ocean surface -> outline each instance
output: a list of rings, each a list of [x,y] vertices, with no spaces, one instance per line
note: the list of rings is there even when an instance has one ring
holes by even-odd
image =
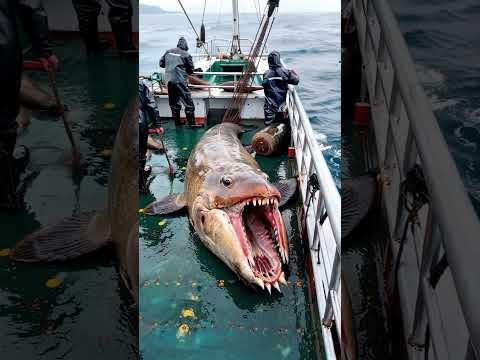
[[[434,112],[464,182],[470,195],[477,214],[480,214],[480,52],[480,38],[477,30],[480,19],[480,6],[478,2],[469,0],[453,1],[440,0],[420,2],[409,0],[392,0],[391,4],[417,67],[418,75],[431,101]]]
[[[340,13],[324,14],[284,14],[280,11],[268,40],[268,50],[278,50],[288,67],[296,70],[300,77],[298,90],[304,106],[309,116],[313,129],[334,177],[338,185],[340,180],[341,155],[340,144],[340,19]],[[147,75],[159,70],[158,61],[165,51],[175,46],[179,37],[183,36],[187,39],[191,54],[200,53],[196,47],[196,37],[183,13],[169,13],[167,14],[141,14],[140,23],[140,74]],[[225,13],[205,14],[206,39],[230,39],[232,30],[231,14]],[[243,14],[240,18],[240,34],[242,38],[254,39],[259,23],[257,14]],[[188,14],[199,31],[202,14]],[[248,53],[249,48],[243,51]]]

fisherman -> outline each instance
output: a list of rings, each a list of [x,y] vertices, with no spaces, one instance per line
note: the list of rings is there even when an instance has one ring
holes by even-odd
[[[109,6],[109,11],[108,16],[119,54],[138,54],[138,50],[134,45],[132,39],[132,16],[133,12],[131,2],[131,0],[105,0]],[[79,29],[82,34],[86,48],[90,51],[102,50],[108,47],[108,43],[100,40],[98,34],[98,17],[102,8],[99,0],[72,0],[74,8],[77,14]]]
[[[185,107],[185,112],[188,124],[192,128],[201,127],[201,125],[196,125],[195,120],[195,107],[187,83],[188,75],[194,74],[194,66],[192,58],[188,51],[188,44],[184,37],[180,37],[176,48],[171,49],[165,52],[160,61],[160,67],[166,68],[165,79],[168,90],[169,102],[174,120],[177,126],[183,125],[180,119],[181,101]]]
[[[48,25],[48,20],[41,0],[0,0],[0,22],[2,30],[0,36],[0,159],[0,208],[18,208],[18,203],[16,193],[16,174],[18,174],[19,164],[24,163],[28,153],[24,151],[22,158],[14,157],[18,124],[16,120],[19,110],[19,98],[22,74],[22,50],[20,44],[17,19],[20,19],[23,26],[32,43],[32,49],[45,70],[56,69],[58,65],[58,59],[53,53],[51,44],[48,39],[49,32]]]
[[[147,85],[140,78],[139,83],[139,148],[139,185],[141,193],[147,193],[148,191],[147,179],[151,171],[150,167],[146,168],[146,161],[148,134],[151,133],[163,134],[163,129],[161,125],[160,115],[154,99]],[[149,131],[148,120],[149,118],[152,127]]]
[[[283,115],[286,103],[286,97],[289,84],[296,85],[299,83],[299,78],[294,70],[289,70],[283,67],[280,61],[280,53],[277,51],[272,51],[268,57],[269,70],[266,71],[263,76],[263,85],[265,96],[264,110],[265,118],[264,122],[266,127],[276,120],[283,121],[283,119],[279,116]]]

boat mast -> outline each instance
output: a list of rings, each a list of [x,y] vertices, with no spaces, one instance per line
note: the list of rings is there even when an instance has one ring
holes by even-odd
[[[231,54],[233,59],[238,59],[240,54],[241,54],[240,44],[239,23],[239,19],[238,0],[232,0],[233,16],[233,31],[232,50],[232,54]]]

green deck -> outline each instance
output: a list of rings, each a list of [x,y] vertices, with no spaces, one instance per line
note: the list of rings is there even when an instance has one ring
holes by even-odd
[[[270,297],[267,292],[255,292],[243,284],[224,264],[205,248],[190,226],[186,216],[170,217],[140,217],[140,348],[144,360],[169,359],[215,360],[236,359],[318,359],[322,351],[316,339],[320,339],[320,329],[315,327],[311,314],[316,305],[310,301],[305,268],[304,248],[299,239],[295,201],[282,212],[290,241],[289,285],[280,295],[275,289]],[[150,164],[156,177],[149,188],[157,198],[183,190],[186,163],[193,147],[205,130],[175,129],[171,122],[165,126],[166,145],[176,167],[174,178],[170,180],[167,174],[165,156],[160,154],[153,155]],[[285,156],[266,158],[257,156],[257,160],[264,171],[269,174],[271,179],[284,178],[290,174],[289,159]],[[140,208],[154,200],[154,196],[142,196]],[[189,332],[183,335],[178,330],[182,324],[188,324]],[[194,317],[182,317],[182,310],[193,310]],[[248,132],[242,140],[247,143],[253,134]]]
[[[70,153],[70,147],[62,122],[58,116],[45,113],[34,113],[30,127],[19,136],[18,143],[28,146],[32,154],[23,182],[25,189],[25,208],[13,214],[0,213],[1,234],[0,239],[0,250],[13,247],[23,237],[42,226],[73,214],[104,207],[110,158],[98,155],[106,149],[112,149],[114,136],[130,94],[138,92],[136,74],[138,65],[136,59],[120,59],[110,52],[96,58],[86,59],[80,39],[68,37],[57,41],[55,50],[61,62],[58,78],[59,92],[70,109],[68,116],[82,154],[82,167],[80,176],[74,177],[65,162]],[[111,248],[94,256],[66,264],[16,264],[6,257],[0,257],[0,325],[2,336],[0,349],[3,359],[119,359],[135,359],[136,331],[136,319],[131,319],[126,296],[122,289]],[[45,285],[50,278],[62,278],[64,283],[52,289]],[[35,80],[48,89],[48,82],[45,74],[32,74]],[[104,109],[106,101],[115,104],[114,109]],[[132,74],[132,76],[119,76],[119,74]]]
[[[245,70],[247,65],[246,61],[242,60],[216,60],[212,65],[206,72],[206,74],[202,76],[203,79],[215,85],[221,84],[225,82],[234,81],[234,76],[228,75],[208,75],[208,72],[241,72]],[[253,85],[262,86],[262,79],[260,75],[255,75],[253,80]]]

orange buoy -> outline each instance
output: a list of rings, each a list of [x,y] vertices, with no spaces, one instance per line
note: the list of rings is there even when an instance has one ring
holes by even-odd
[[[288,132],[288,129],[286,125],[282,123],[274,123],[260,131],[255,134],[252,140],[252,145],[254,149],[257,153],[261,155],[268,156],[274,153],[284,141]]]

